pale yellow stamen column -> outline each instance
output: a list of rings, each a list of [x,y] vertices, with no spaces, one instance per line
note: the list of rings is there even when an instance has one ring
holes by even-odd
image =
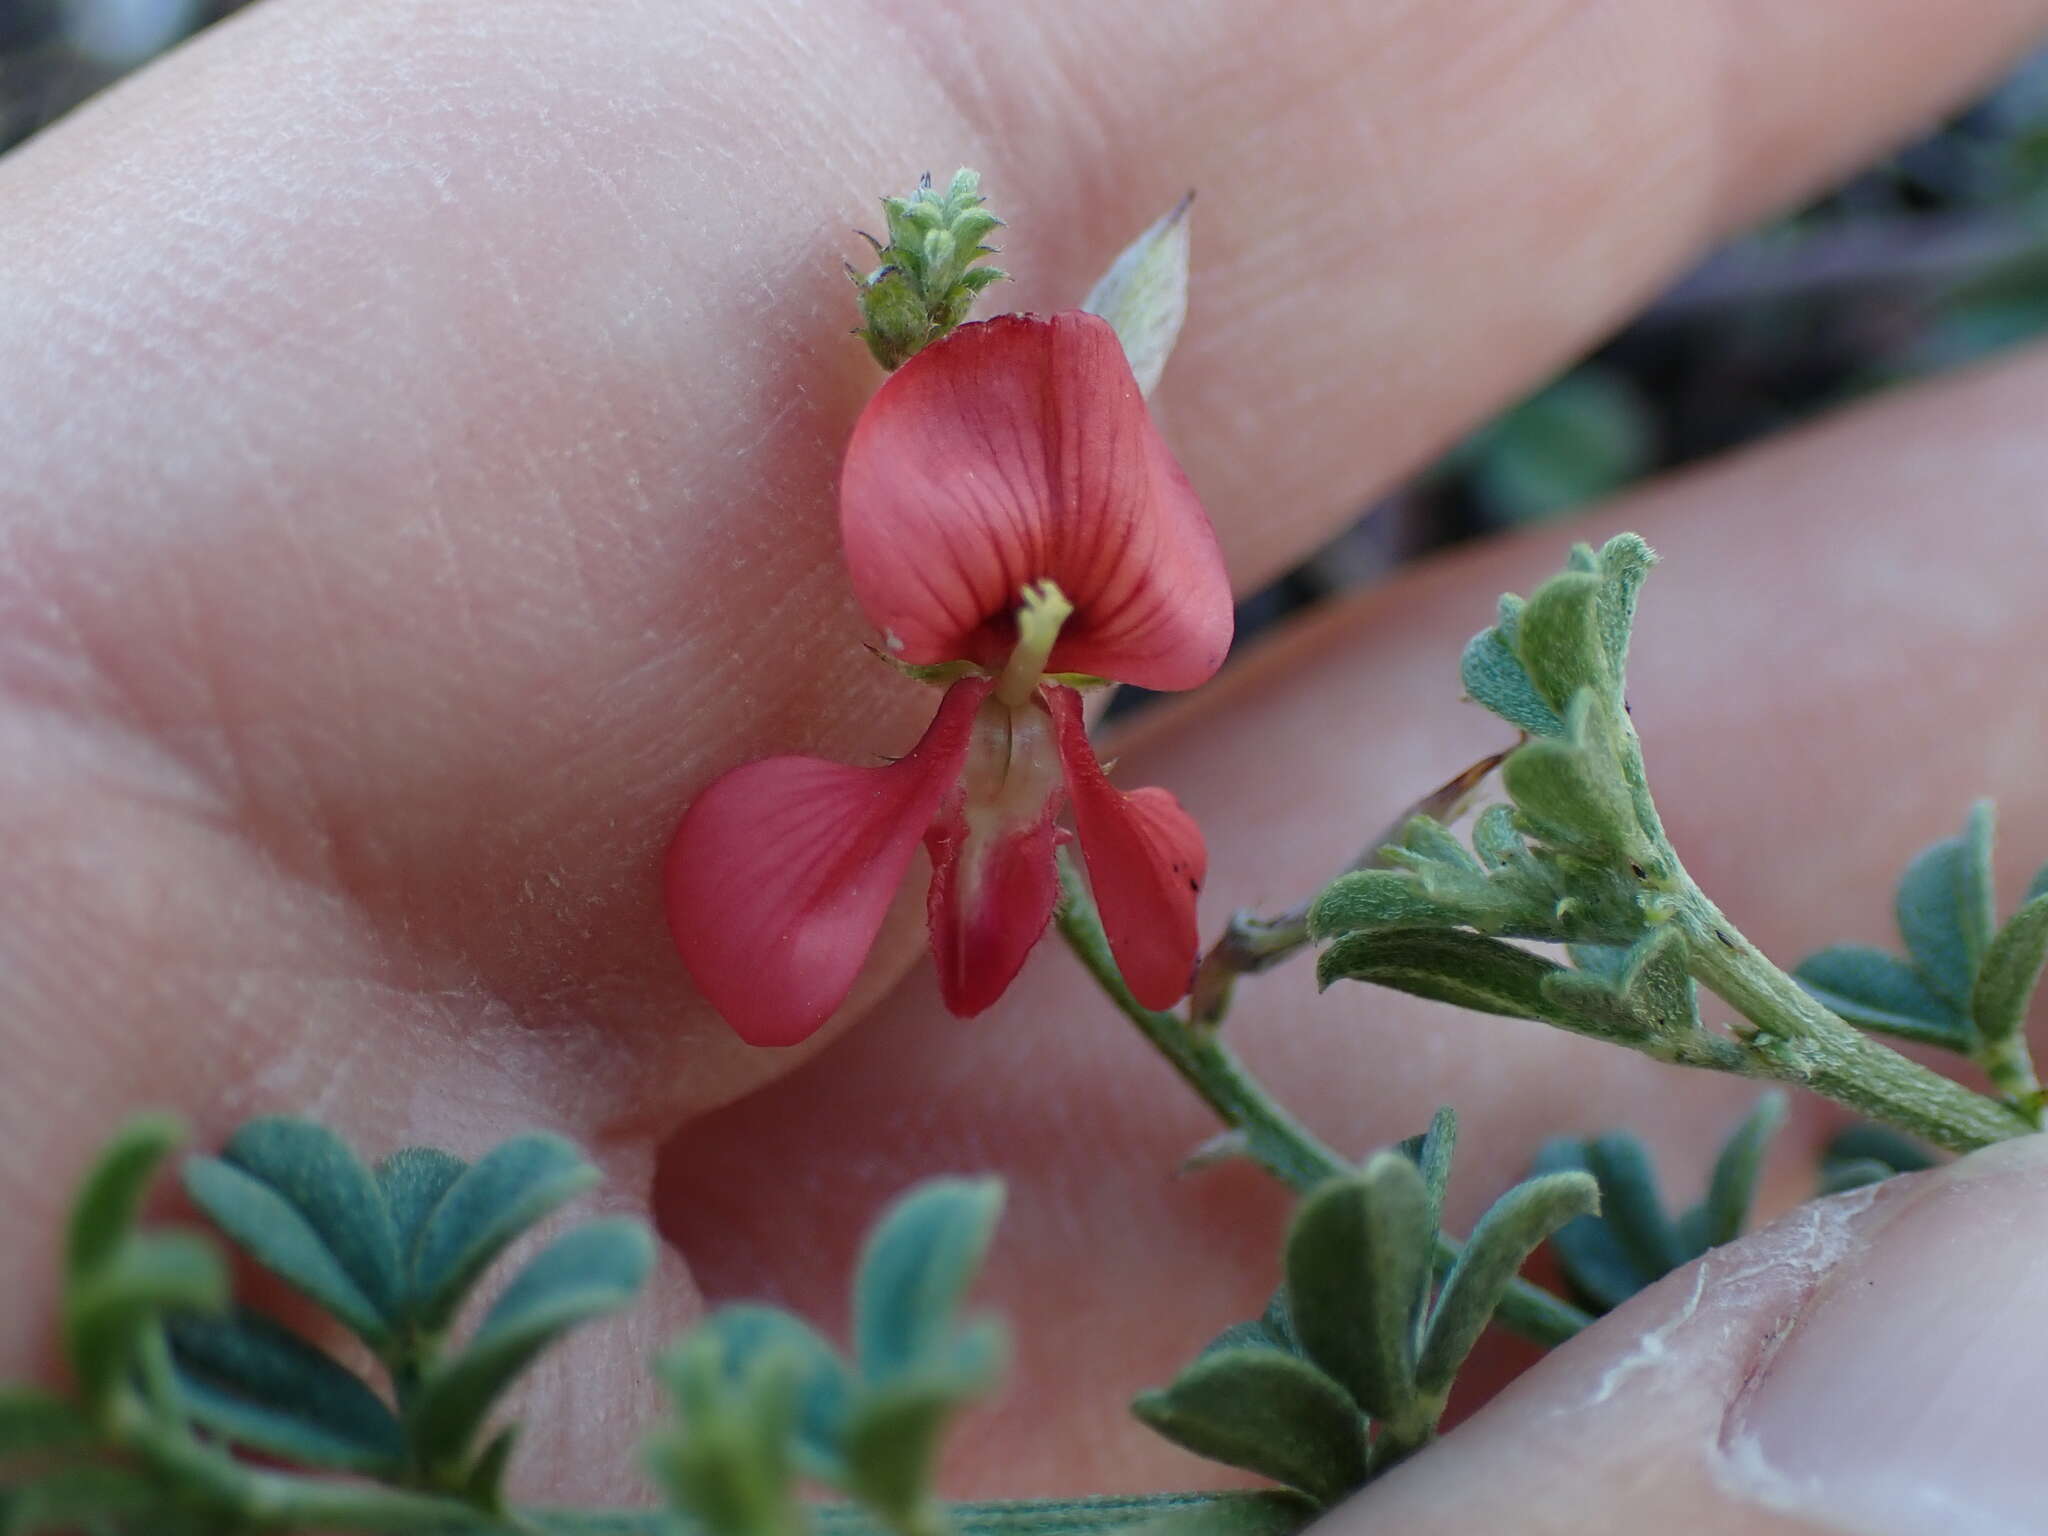
[[[1046,666],[1065,621],[1073,614],[1073,607],[1054,582],[1048,579],[1023,587],[1016,617],[1018,640],[995,688],[996,698],[1013,709],[1024,706],[1044,680]]]

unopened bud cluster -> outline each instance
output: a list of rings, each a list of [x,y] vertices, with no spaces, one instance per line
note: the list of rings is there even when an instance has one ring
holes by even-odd
[[[888,238],[885,243],[868,236],[880,263],[868,274],[847,268],[860,297],[864,322],[859,332],[882,367],[893,371],[922,348],[948,334],[965,319],[977,295],[990,284],[1007,276],[1001,269],[973,264],[995,252],[981,242],[1003,222],[985,208],[976,171],[958,170],[943,194],[935,189],[928,173],[908,198],[883,198]]]

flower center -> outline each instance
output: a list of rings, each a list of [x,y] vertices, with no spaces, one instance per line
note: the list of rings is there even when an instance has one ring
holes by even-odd
[[[1061,763],[1050,719],[1043,707],[1028,699],[1016,707],[990,696],[978,708],[961,777],[962,807],[972,842],[978,844],[1019,832],[1044,819],[1047,805],[1063,786]]]
[[[1055,583],[1048,579],[1024,586],[1016,616],[1017,639],[995,689],[995,696],[1012,709],[1023,707],[1043,681],[1047,664],[1063,625],[1075,610]]]

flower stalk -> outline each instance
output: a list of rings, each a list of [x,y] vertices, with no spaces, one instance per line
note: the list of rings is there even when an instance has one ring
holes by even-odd
[[[1107,997],[1230,1130],[1242,1136],[1244,1153],[1297,1193],[1306,1193],[1328,1180],[1353,1174],[1356,1168],[1307,1129],[1277,1102],[1212,1029],[1204,1029],[1174,1013],[1146,1008],[1127,988],[1107,943],[1093,902],[1070,861],[1061,857],[1062,896],[1054,919],[1065,942]],[[1549,1347],[1565,1341],[1593,1321],[1588,1313],[1519,1278],[1510,1284],[1498,1310],[1498,1322],[1532,1341]],[[1432,1264],[1439,1277],[1449,1272],[1463,1250],[1456,1240],[1438,1233]]]
[[[1265,971],[1311,944],[1311,899],[1271,917],[1240,910],[1232,914],[1221,937],[1203,954],[1188,1000],[1188,1019],[1199,1028],[1218,1028],[1229,1011],[1237,978]],[[1402,811],[1339,873],[1349,873],[1383,865],[1384,848],[1397,841],[1404,827],[1418,815],[1446,821],[1455,819],[1507,754],[1505,750],[1483,757]]]

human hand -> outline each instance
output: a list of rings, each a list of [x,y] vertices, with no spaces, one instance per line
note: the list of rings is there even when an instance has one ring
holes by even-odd
[[[1284,568],[1444,441],[1592,340],[1720,234],[1877,151],[2032,40],[2048,6],[1880,0],[1848,15],[1722,4],[1590,9],[1499,4],[1291,16],[1224,4],[1161,27],[1138,6],[916,13],[663,5],[479,4],[271,0],[0,163],[0,850],[1,1199],[21,1240],[0,1251],[0,1370],[40,1364],[62,1196],[100,1134],[136,1105],[177,1106],[209,1137],[254,1112],[315,1113],[367,1148],[430,1140],[466,1152],[536,1124],[591,1145],[622,1204],[652,1209],[675,1244],[649,1306],[540,1376],[524,1476],[554,1497],[613,1497],[650,1398],[638,1366],[699,1298],[765,1286],[833,1322],[854,1234],[885,1196],[923,1170],[997,1166],[1017,1191],[989,1290],[1020,1334],[1015,1390],[964,1436],[958,1486],[989,1494],[1151,1487],[1210,1475],[1125,1420],[1122,1403],[1266,1290],[1282,1198],[1244,1170],[1167,1179],[1208,1126],[1059,954],[1041,954],[1000,1009],[970,1025],[939,1017],[906,901],[858,998],[870,1017],[826,1055],[748,1052],[695,999],[662,932],[656,870],[682,803],[723,767],[774,750],[859,758],[912,740],[930,701],[870,661],[833,544],[832,473],[874,370],[845,328],[840,233],[911,168],[977,163],[1028,246],[1015,306],[1070,304],[1117,245],[1189,183],[1201,187],[1194,317],[1158,404],[1244,589]],[[1900,399],[1600,513],[1664,548],[1636,667],[1637,717],[1688,861],[1752,935],[1782,954],[1878,928],[1895,865],[1978,792],[1999,795],[2013,846],[2047,844],[2038,683],[2002,669],[2040,643],[2038,359]],[[1500,739],[1451,695],[1453,657],[1494,595],[1555,565],[1551,534],[1440,563],[1340,606],[1151,722],[1122,756],[1195,810],[1212,843],[1207,915],[1294,902],[1328,876],[1331,852]],[[1521,1026],[1377,996],[1317,998],[1300,966],[1247,987],[1230,1028],[1292,1104],[1352,1150],[1409,1133],[1437,1101],[1466,1116],[1455,1227],[1551,1132],[1633,1122],[1687,1181],[1746,1093]],[[1573,1529],[1634,1529],[1644,1488],[1705,1478],[1717,1440],[1673,1436],[1634,1451],[1641,1480],[1581,1491]],[[1462,1464],[1474,1498],[1520,1474],[1450,1445],[1401,1478]],[[1707,1401],[1738,1342],[1715,1338],[1684,1378]],[[1701,1514],[1767,1530],[1739,1492],[1701,1493]],[[1617,1318],[1545,1374],[1634,1339]]]

